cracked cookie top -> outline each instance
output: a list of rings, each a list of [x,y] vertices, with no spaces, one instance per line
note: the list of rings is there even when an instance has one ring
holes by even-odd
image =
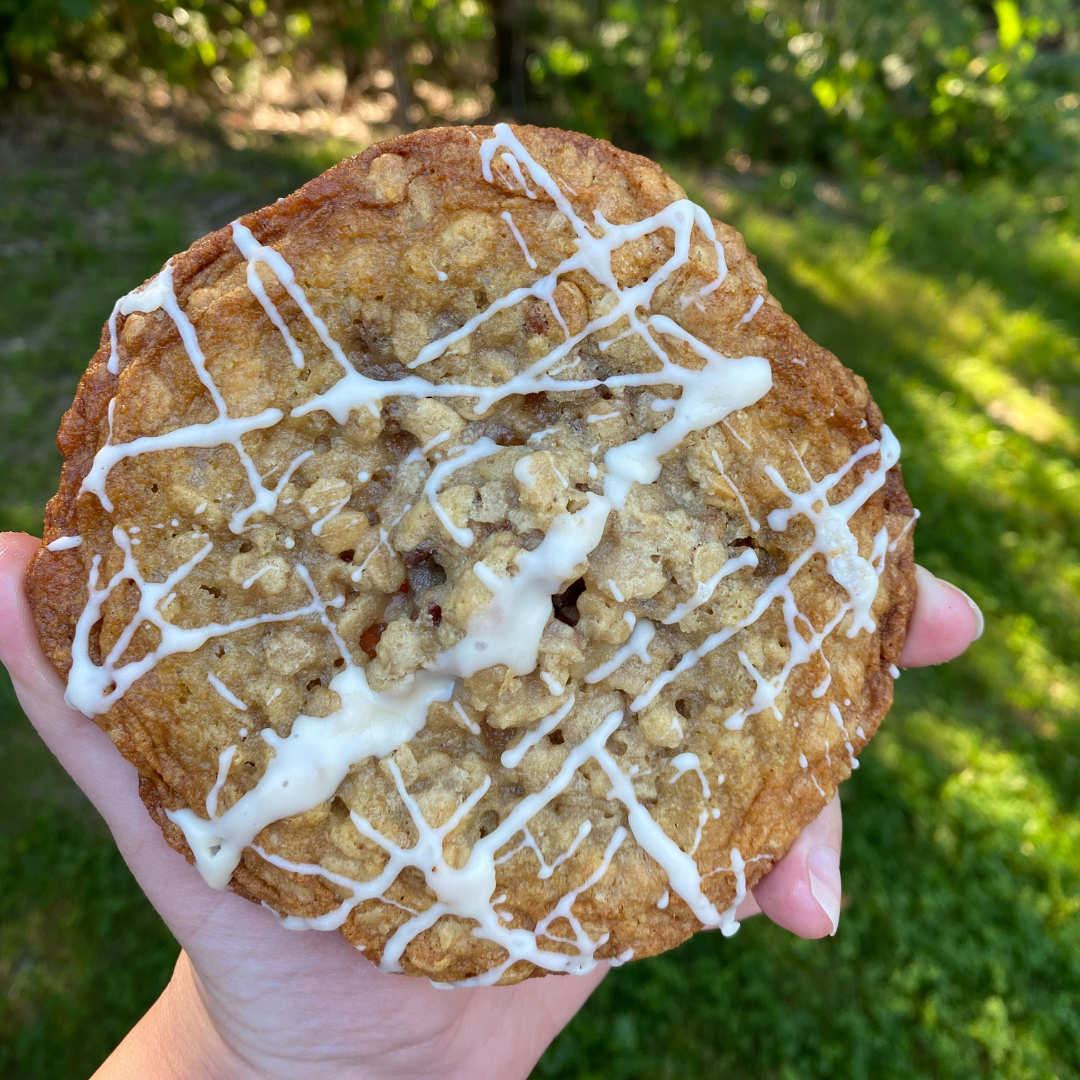
[[[142,796],[170,842],[194,861],[208,883],[266,903],[289,925],[336,929],[381,967],[447,982],[506,982],[657,953],[706,925],[734,932],[736,904],[833,794],[885,713],[914,595],[910,506],[897,465],[899,447],[859,378],[805,336],[772,297],[738,233],[706,215],[654,164],[578,134],[504,125],[419,132],[369,149],[276,203],[200,241],[116,305],[59,438],[66,465],[27,584],[46,653],[68,680],[68,702],[96,719],[140,771]]]

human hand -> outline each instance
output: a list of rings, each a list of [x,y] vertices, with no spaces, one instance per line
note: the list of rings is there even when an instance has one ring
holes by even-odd
[[[64,705],[63,683],[41,653],[22,583],[27,562],[39,541],[23,534],[0,534],[0,660],[8,669],[23,708],[43,740],[104,817],[129,868],[183,948],[174,976],[161,998],[99,1071],[100,1080],[154,1076],[160,1078],[367,1078],[522,1078],[603,977],[603,966],[586,976],[532,979],[515,987],[438,990],[425,980],[379,973],[335,933],[284,933],[270,913],[234,895],[209,890],[193,867],[169,847],[137,796],[137,773],[93,722]],[[834,932],[839,915],[841,822],[839,800],[833,800],[739,908],[740,919],[761,912],[792,932],[811,939]],[[918,598],[901,663],[912,667],[951,660],[981,633],[982,616],[962,592],[918,568]]]

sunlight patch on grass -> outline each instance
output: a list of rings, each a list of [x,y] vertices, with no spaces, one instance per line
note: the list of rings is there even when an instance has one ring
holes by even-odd
[[[935,393],[924,381],[906,380],[903,387],[904,394],[920,416],[928,442],[919,449],[956,480],[963,483],[987,505],[1015,517],[1018,511],[1029,511],[1044,521],[1053,510],[1066,519],[1080,513],[1080,467],[1065,458],[1047,456],[1026,438],[1012,432],[1004,432],[980,411],[972,411],[957,407],[951,392]]]
[[[1002,368],[999,362],[986,355],[965,357],[947,365],[946,369],[953,379],[975,399],[992,419],[1040,443],[1060,442],[1071,455],[1080,452],[1080,430],[1074,422],[1043,397],[1029,390]],[[1066,488],[1079,481],[1076,475],[1066,475]]]
[[[1080,677],[1056,656],[1033,618],[1021,613],[1011,618],[1002,629],[1010,652],[1014,658],[1015,669],[1018,679],[1005,688],[1006,699],[1019,708],[1044,710],[1051,713],[1061,720],[1075,723],[1080,712]]]
[[[960,844],[969,845],[968,858],[999,861],[1011,880],[1014,904],[1035,916],[1053,935],[1072,926],[1080,909],[1080,816],[1061,807],[1055,793],[1025,756],[937,712],[919,710],[904,718],[902,731],[891,730],[875,742],[875,755],[889,767],[903,787],[913,785],[922,774],[923,798],[931,797],[940,809],[932,840],[948,859],[960,858]],[[918,752],[928,753],[948,770],[939,783],[932,782],[912,758]]]
[[[1009,370],[1046,366],[1053,358],[1075,357],[1080,351],[1080,343],[1035,311],[1009,312],[1000,296],[983,283],[950,288],[940,281],[893,264],[885,252],[843,231],[839,242],[820,252],[820,262],[798,253],[789,263],[790,274],[833,308],[887,329],[891,343],[921,355],[961,392],[966,391],[988,416],[1041,443],[1059,443],[1068,454],[1080,454],[1080,426],[1050,399],[1051,387],[1043,380],[1030,387]],[[783,233],[772,229],[771,243],[783,242]]]

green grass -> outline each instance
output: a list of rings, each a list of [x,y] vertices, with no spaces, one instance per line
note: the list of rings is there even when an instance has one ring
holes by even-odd
[[[804,175],[790,193],[768,183],[727,187],[725,216],[744,231],[778,297],[809,333],[864,376],[902,443],[906,484],[924,513],[916,534],[919,559],[972,592],[988,614],[987,634],[964,659],[948,667],[904,674],[895,708],[845,791],[845,912],[837,938],[808,944],[756,919],[731,940],[705,933],[672,954],[616,970],[540,1063],[536,1076],[604,1080],[714,1076],[787,1080],[1080,1077],[1080,591],[1080,238],[1076,224],[1080,193],[1049,186],[1023,192],[998,183],[972,190],[915,179],[846,184],[847,207],[839,211],[812,198]],[[0,131],[0,526],[37,528],[59,467],[51,436],[114,300],[197,235],[288,190],[327,164],[333,149],[284,146],[272,151],[230,152],[199,132],[159,143],[133,141],[129,133],[46,114],[5,119]],[[103,826],[37,742],[4,683],[0,707],[0,1075],[29,1079],[88,1075],[168,978],[176,948],[124,869]],[[706,203],[717,181],[683,177]]]

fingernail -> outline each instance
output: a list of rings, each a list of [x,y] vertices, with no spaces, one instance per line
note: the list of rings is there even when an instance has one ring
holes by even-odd
[[[984,616],[981,610],[974,600],[965,592],[957,586],[949,582],[945,582],[965,600],[970,607],[976,618],[977,628],[973,641],[977,641],[982,636],[985,626],[985,621]]]
[[[807,862],[812,894],[817,902],[829,919],[833,928],[830,936],[834,936],[838,928],[840,913],[840,890],[841,886],[839,853],[830,848],[819,848],[810,855]]]

